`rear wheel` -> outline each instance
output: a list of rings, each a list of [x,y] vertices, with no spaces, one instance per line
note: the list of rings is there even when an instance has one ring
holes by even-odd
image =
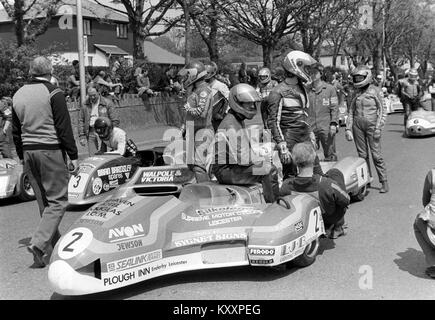
[[[299,256],[292,261],[291,260],[292,264],[298,267],[306,267],[312,264],[316,259],[316,257],[318,253],[319,247],[319,242],[320,244],[319,238],[317,238],[308,245],[305,249],[302,255]]]
[[[30,182],[29,176],[27,174],[23,173],[20,179],[21,179],[20,188],[18,196],[20,200],[24,201],[28,201],[36,199],[35,198],[35,194]]]
[[[365,186],[361,188],[357,194],[352,196],[352,200],[358,202],[363,201],[366,195],[367,191],[367,185],[365,185]]]

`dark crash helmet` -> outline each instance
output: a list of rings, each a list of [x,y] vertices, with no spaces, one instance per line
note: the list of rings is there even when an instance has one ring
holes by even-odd
[[[101,139],[106,140],[108,139],[113,129],[113,124],[111,120],[109,118],[105,117],[98,117],[95,121],[94,128],[96,132]]]
[[[207,71],[203,63],[199,61],[192,61],[184,66],[178,73],[178,76],[180,80],[180,82],[182,82],[185,89],[192,85],[196,82],[203,79],[207,76]]]
[[[213,77],[216,76],[218,69],[218,67],[216,63],[212,61],[213,62],[206,63],[205,66],[207,73],[205,80],[209,80]]]
[[[240,83],[231,88],[229,95],[229,107],[235,112],[242,115],[247,119],[252,119],[256,115],[257,111],[257,104],[261,102],[261,98],[255,88],[250,85],[244,83]]]

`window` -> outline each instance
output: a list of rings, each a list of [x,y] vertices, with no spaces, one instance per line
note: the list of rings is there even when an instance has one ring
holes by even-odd
[[[88,66],[93,66],[93,57],[92,56],[88,56]]]
[[[124,39],[128,38],[128,25],[126,24],[117,24],[117,37],[120,38]]]
[[[340,63],[341,65],[345,65],[346,63],[346,57],[343,55],[341,55],[340,60],[341,60]]]
[[[91,24],[91,20],[84,19],[83,22],[83,31],[84,35],[92,35]]]

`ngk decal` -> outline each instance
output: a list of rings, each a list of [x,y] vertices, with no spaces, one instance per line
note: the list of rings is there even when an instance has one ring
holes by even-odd
[[[113,242],[123,241],[139,237],[144,236],[144,230],[142,224],[136,224],[131,226],[115,228],[109,230],[109,239]]]

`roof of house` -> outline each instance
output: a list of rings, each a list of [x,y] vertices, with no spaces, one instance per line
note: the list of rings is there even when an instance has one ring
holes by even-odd
[[[144,53],[148,61],[148,62],[158,64],[163,64],[184,65],[185,63],[185,58],[168,51],[149,41],[144,41]]]
[[[128,22],[129,20],[127,14],[122,14],[114,10],[109,9],[88,0],[82,0],[82,11],[83,17],[87,18],[104,19],[113,21],[124,22]],[[76,0],[62,0],[58,6],[58,10],[56,16],[60,16],[68,14],[76,15],[77,11],[76,6]],[[34,5],[30,11],[25,15],[25,19],[30,19],[41,18],[45,17],[46,13],[41,11],[40,6]],[[0,12],[0,23],[12,22],[12,20],[7,13],[5,9],[1,9]],[[26,0],[26,2],[30,2],[30,0]]]
[[[109,55],[129,55],[129,53],[122,49],[114,45],[95,44],[94,45],[95,47],[100,50]]]

